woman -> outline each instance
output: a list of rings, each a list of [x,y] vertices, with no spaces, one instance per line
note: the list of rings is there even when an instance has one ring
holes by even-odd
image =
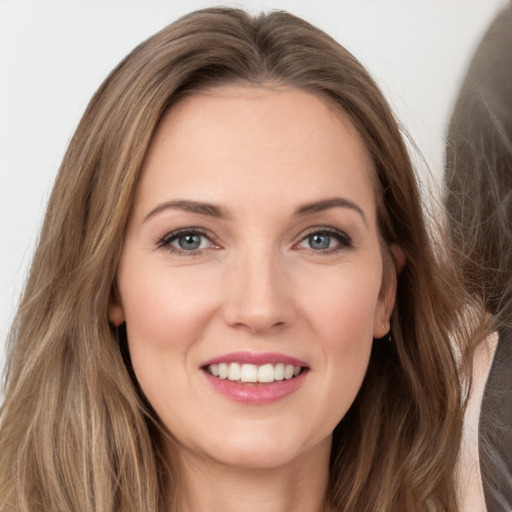
[[[466,468],[473,468],[464,475],[470,495],[468,510],[475,510],[476,502],[480,503],[480,510],[507,511],[512,509],[512,406],[510,379],[512,364],[512,144],[512,31],[512,6],[510,2],[495,19],[476,50],[458,97],[450,124],[447,139],[445,182],[447,186],[446,202],[457,260],[470,292],[482,301],[492,319],[493,334],[476,351],[473,390],[468,409],[463,455]]]
[[[0,434],[0,508],[19,510],[324,510],[365,511],[456,510],[453,476],[462,422],[462,402],[453,339],[463,347],[468,333],[459,322],[461,304],[467,304],[449,261],[431,245],[410,160],[396,122],[380,91],[361,65],[330,37],[301,20],[280,11],[254,17],[235,9],[208,9],[185,16],[138,47],[116,68],[94,96],[68,148],[50,200],[38,248],[12,333]]]

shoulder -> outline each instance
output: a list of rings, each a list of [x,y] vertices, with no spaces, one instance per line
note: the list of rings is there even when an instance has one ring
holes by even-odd
[[[461,512],[482,512],[486,511],[485,501],[480,466],[478,441],[479,437],[479,423],[481,407],[487,380],[489,375],[498,341],[498,333],[492,333],[477,346],[474,353],[472,386],[465,413],[461,448],[458,469],[458,491],[461,507]]]
[[[499,340],[485,386],[481,404],[479,420],[479,448],[480,468],[486,504],[489,512],[512,510],[512,382],[511,378],[512,368],[512,329],[504,328],[499,330]]]

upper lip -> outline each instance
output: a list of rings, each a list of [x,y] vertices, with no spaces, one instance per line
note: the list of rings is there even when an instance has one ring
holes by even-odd
[[[280,363],[303,367],[308,367],[308,364],[301,360],[284,354],[272,352],[256,353],[245,351],[241,351],[237,352],[234,352],[210,359],[202,363],[200,366],[205,367],[216,364],[225,363],[234,363],[251,364],[259,366],[266,364],[278,364]]]

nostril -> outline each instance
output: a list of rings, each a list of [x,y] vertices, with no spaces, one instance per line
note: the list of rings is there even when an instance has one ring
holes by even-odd
[[[256,282],[254,278],[244,280],[241,275],[235,282],[234,276],[226,279],[225,297],[222,311],[225,321],[229,326],[241,330],[245,330],[251,333],[260,333],[268,331],[276,332],[293,323],[296,313],[293,299],[289,293],[289,286],[284,286],[277,278],[271,279],[260,275],[260,280]]]
[[[259,333],[267,331],[276,331],[284,328],[289,324],[291,319],[284,319],[285,313],[280,307],[272,311],[270,309],[266,311],[244,308],[242,304],[226,308],[224,315],[226,323],[231,327],[236,329],[245,330],[252,333]]]

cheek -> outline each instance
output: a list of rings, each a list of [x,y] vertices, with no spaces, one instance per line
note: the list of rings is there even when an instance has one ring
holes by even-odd
[[[332,279],[320,294],[311,295],[308,308],[309,324],[313,327],[315,337],[326,361],[324,374],[325,404],[331,412],[329,427],[333,428],[342,418],[356,397],[366,373],[373,342],[374,317],[378,301],[380,285],[380,274],[374,275],[370,272],[365,277],[360,273],[348,273],[338,279]]]
[[[348,350],[352,344],[356,348],[359,341],[372,340],[373,332],[374,318],[379,299],[380,281],[380,274],[373,272],[364,273],[347,271],[338,276],[334,275],[325,280],[325,286],[318,287],[314,293],[310,293],[304,308],[311,322],[319,331],[324,333],[323,339],[327,339],[340,348],[346,345]]]
[[[159,375],[166,375],[168,370],[180,371],[179,363],[186,361],[188,351],[193,344],[200,341],[215,309],[215,295],[207,292],[209,286],[205,287],[204,276],[195,276],[193,272],[180,272],[175,270],[163,269],[153,265],[132,269],[126,265],[119,274],[119,288],[125,316],[130,354],[137,377],[141,385],[153,380]]]
[[[197,275],[193,272],[181,273],[173,269],[159,269],[154,266],[140,271],[131,271],[128,267],[120,275],[120,291],[128,329],[140,331],[149,340],[157,341],[160,337],[164,341],[170,337],[174,337],[186,327],[190,328],[201,325],[206,319],[213,305],[213,295],[208,292],[209,286],[205,283],[204,276]]]

